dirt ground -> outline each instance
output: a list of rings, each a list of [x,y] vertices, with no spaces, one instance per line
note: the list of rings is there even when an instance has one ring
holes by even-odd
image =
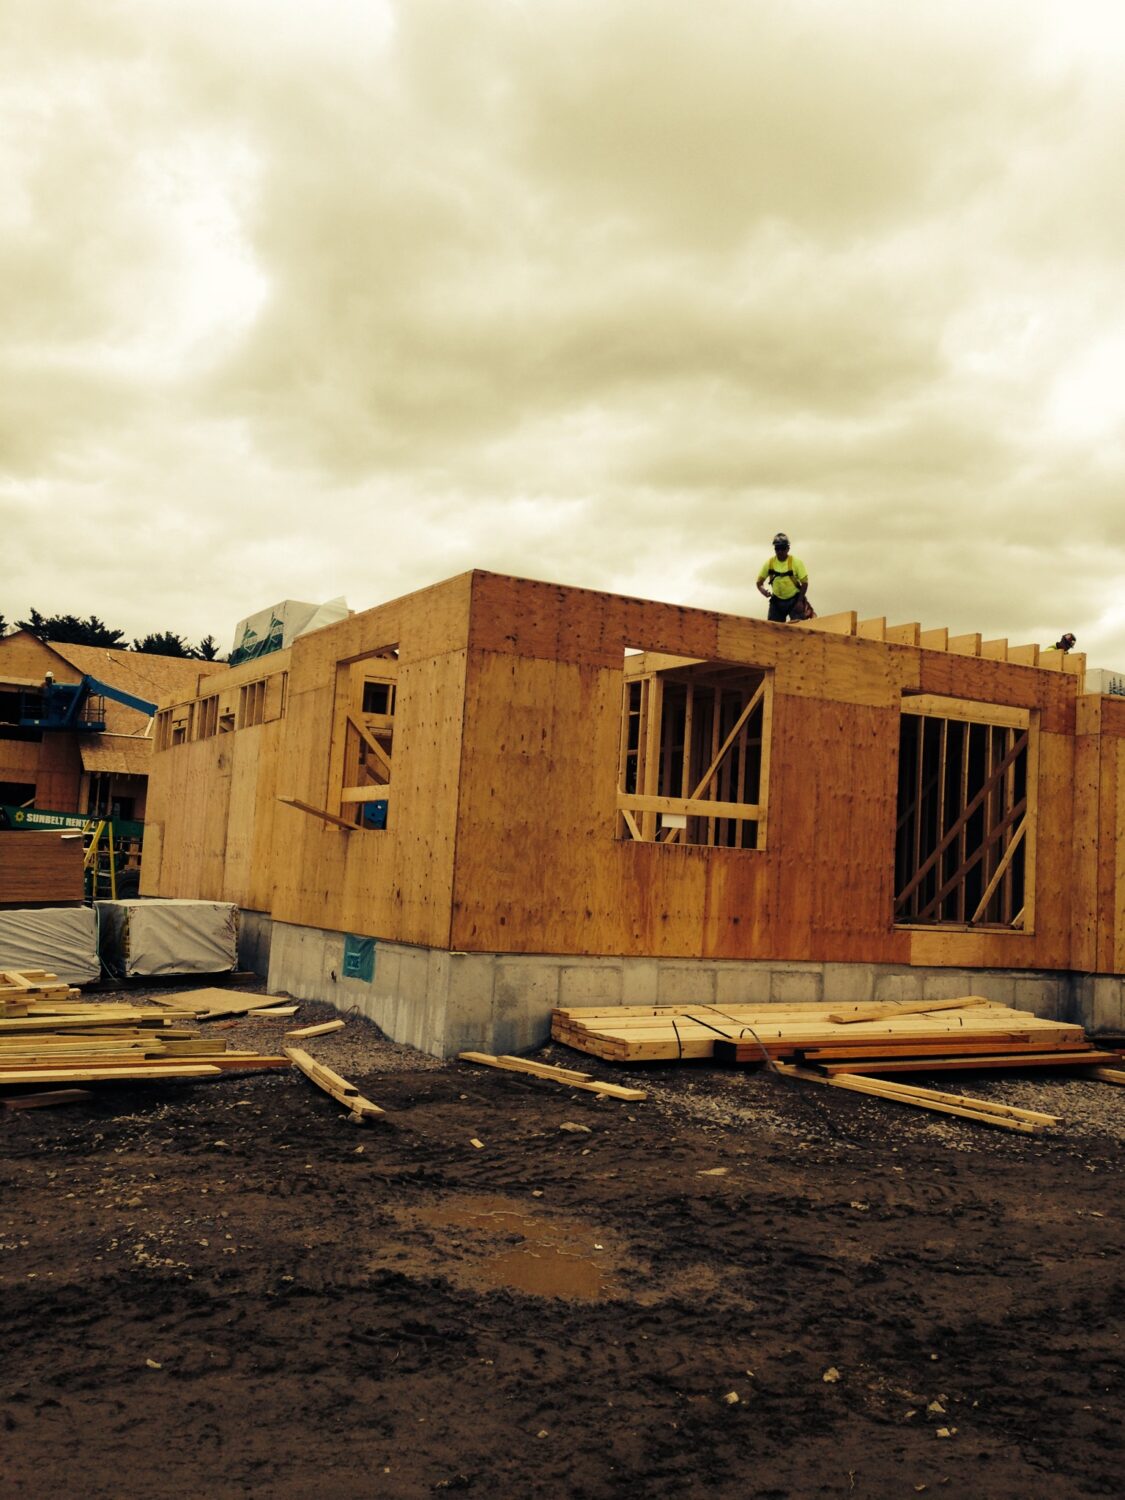
[[[101,1086],[94,1101],[49,1110],[0,1112],[0,1488],[6,1497],[184,1497],[427,1497],[453,1490],[500,1497],[892,1497],[931,1493],[974,1500],[1121,1495],[1124,1089],[1078,1080],[943,1078],[942,1084],[1064,1115],[1052,1134],[1026,1138],[766,1074],[692,1065],[618,1071],[586,1059],[589,1071],[651,1088],[645,1103],[610,1102],[537,1080],[429,1059],[383,1042],[367,1023],[307,1045],[389,1110],[385,1122],[358,1127],[297,1073],[227,1076],[213,1082]],[[282,1022],[242,1022],[225,1032],[236,1047],[278,1038]],[[555,1046],[544,1057],[582,1067],[577,1055]],[[306,1004],[300,1023],[329,1014]]]

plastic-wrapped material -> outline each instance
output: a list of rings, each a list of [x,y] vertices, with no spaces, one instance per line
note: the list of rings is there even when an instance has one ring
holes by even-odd
[[[288,600],[261,611],[239,622],[236,628],[234,643],[229,659],[230,665],[234,666],[287,647],[300,635],[347,618],[349,613],[345,598],[341,596],[320,605],[300,601]]]
[[[101,901],[97,903],[101,929],[101,955],[107,971],[117,977],[154,976],[215,973],[235,970],[237,962],[238,908],[231,903],[172,899]]]
[[[1110,671],[1106,669],[1086,669],[1081,692],[1105,695],[1125,696],[1125,673]]]
[[[102,974],[98,952],[98,921],[93,907],[72,907],[0,910],[0,970],[45,970],[70,984],[79,985],[95,982]]]

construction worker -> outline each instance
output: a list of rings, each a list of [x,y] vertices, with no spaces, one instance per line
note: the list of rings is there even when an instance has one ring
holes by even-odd
[[[1057,650],[1066,653],[1070,651],[1076,643],[1076,636],[1070,632],[1065,632],[1055,644],[1044,649],[1051,651]]]
[[[792,618],[804,618],[804,603],[808,587],[808,575],[804,564],[790,553],[790,543],[787,535],[780,531],[773,539],[774,555],[766,560],[757,577],[757,590],[769,600],[768,619],[775,622],[787,622]]]

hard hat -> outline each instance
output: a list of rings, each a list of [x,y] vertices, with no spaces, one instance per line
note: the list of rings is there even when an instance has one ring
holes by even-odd
[[[789,538],[785,533],[779,532],[774,536],[773,541],[774,546],[781,544],[789,547]]]

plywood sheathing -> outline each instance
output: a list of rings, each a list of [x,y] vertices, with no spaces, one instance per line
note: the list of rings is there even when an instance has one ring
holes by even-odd
[[[285,719],[159,755],[159,875],[142,886],[146,894],[223,896],[297,925],[472,952],[879,962],[1029,968],[1070,967],[1075,675],[1069,667],[1051,673],[981,656],[976,636],[898,645],[887,635],[915,638],[915,630],[870,620],[828,630],[782,628],[762,621],[476,572],[372,610],[295,642],[289,657],[289,708]],[[1037,722],[1038,888],[1034,932],[915,930],[892,927],[898,730],[902,695],[930,694],[1026,708]],[[763,669],[770,676],[773,719],[768,845],[762,852],[657,846],[615,838],[623,656],[628,648]],[[348,833],[276,801],[282,795],[334,811],[336,685],[342,666],[393,646],[398,651],[392,812],[386,831]]]
[[[231,679],[235,685],[283,665],[289,672],[287,713],[281,721],[175,748],[160,755],[153,814],[163,825],[161,868],[141,872],[144,894],[178,894],[206,883],[209,897],[225,882],[225,897],[293,924],[371,934],[429,946],[448,947],[455,821],[459,776],[470,575],[463,575],[298,639],[280,663],[275,657],[243,665]],[[396,715],[394,809],[388,829],[377,836],[352,836],[275,800],[282,794],[338,813],[331,784],[337,667],[389,647],[397,647],[401,711]],[[184,781],[178,796],[168,785]],[[181,759],[184,772],[170,770]]]
[[[1125,890],[1125,703],[1110,697],[1086,696],[1079,698],[1074,763],[1074,825],[1072,876],[1073,904],[1072,950],[1075,968],[1099,973],[1118,973],[1125,964],[1125,920],[1122,916],[1122,894]]]

